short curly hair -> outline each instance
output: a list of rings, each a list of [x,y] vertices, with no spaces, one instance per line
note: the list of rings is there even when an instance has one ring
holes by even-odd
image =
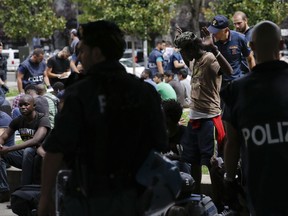
[[[186,31],[188,32],[184,32],[177,37],[176,38],[174,41],[174,43],[177,48],[184,49],[191,49],[196,50],[203,49],[204,47],[202,43],[202,40],[199,38],[192,32]]]

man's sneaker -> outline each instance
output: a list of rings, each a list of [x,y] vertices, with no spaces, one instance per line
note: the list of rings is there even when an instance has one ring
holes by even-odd
[[[0,192],[0,203],[7,202],[10,200],[10,192],[8,191],[3,191],[5,192]]]

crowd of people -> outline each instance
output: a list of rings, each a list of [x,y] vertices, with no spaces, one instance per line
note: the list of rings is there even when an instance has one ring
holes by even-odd
[[[79,29],[71,31],[71,47],[65,47],[53,57],[45,61],[43,50],[36,48],[30,57],[20,64],[17,74],[17,81],[19,94],[14,100],[11,112],[0,111],[0,162],[0,202],[8,201],[10,194],[6,171],[7,164],[22,169],[21,184],[41,184],[41,195],[38,211],[39,216],[55,215],[53,190],[58,172],[62,169],[68,169],[72,171],[62,204],[66,215],[143,215],[155,201],[150,190],[141,185],[136,177],[153,151],[164,154],[171,152],[175,154],[172,158],[187,165],[189,171],[195,182],[192,193],[201,194],[202,165],[206,166],[210,174],[212,186],[212,198],[219,212],[228,211],[244,215],[287,215],[287,176],[277,177],[287,163],[286,156],[288,152],[286,133],[288,100],[285,81],[288,77],[288,64],[280,59],[280,51],[284,45],[279,27],[271,21],[263,21],[250,28],[245,13],[238,11],[233,16],[235,31],[230,29],[229,19],[222,15],[215,16],[208,27],[202,27],[201,38],[189,31],[184,32],[178,26],[173,44],[159,39],[149,56],[148,65],[139,78],[126,72],[124,67],[119,63],[125,48],[124,33],[115,23],[103,20],[79,25]],[[184,109],[189,109],[189,120],[187,125],[182,123],[181,118]],[[14,135],[17,131],[20,135],[23,143],[14,145]],[[0,90],[0,103],[4,103],[4,93]],[[239,202],[239,192],[243,195]],[[159,186],[161,181],[152,184]]]

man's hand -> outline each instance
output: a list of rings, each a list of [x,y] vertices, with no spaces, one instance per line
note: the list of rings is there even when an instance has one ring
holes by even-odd
[[[202,38],[202,42],[204,46],[208,48],[212,48],[212,50],[215,46],[213,41],[213,37],[212,36],[206,27],[202,27],[201,32]]]
[[[175,35],[175,39],[173,40],[177,39],[177,37],[183,33],[183,32],[179,25],[177,24],[175,24],[176,30]]]
[[[39,146],[37,149],[37,154],[41,156],[43,159],[46,153],[42,146]]]
[[[0,155],[3,155],[8,153],[9,151],[8,152],[9,147],[3,146],[1,143],[0,146]]]
[[[229,181],[225,180],[225,176],[224,179],[224,199],[225,205],[228,205],[230,209],[238,211],[240,211],[242,207],[241,207],[238,196],[240,192],[241,187],[238,183],[236,179],[232,180],[234,181]]]

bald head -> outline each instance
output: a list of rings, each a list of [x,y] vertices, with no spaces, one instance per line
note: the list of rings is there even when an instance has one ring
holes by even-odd
[[[22,94],[19,100],[20,101],[26,101],[32,104],[34,104],[35,101],[34,100],[33,96],[32,96],[29,94],[24,94],[23,96]]]
[[[252,37],[251,47],[254,52],[256,56],[257,63],[265,62],[267,61],[278,60],[279,58],[279,52],[283,47],[283,42],[281,38],[281,32],[279,27],[274,23],[270,21],[263,21],[255,25],[253,30]]]

